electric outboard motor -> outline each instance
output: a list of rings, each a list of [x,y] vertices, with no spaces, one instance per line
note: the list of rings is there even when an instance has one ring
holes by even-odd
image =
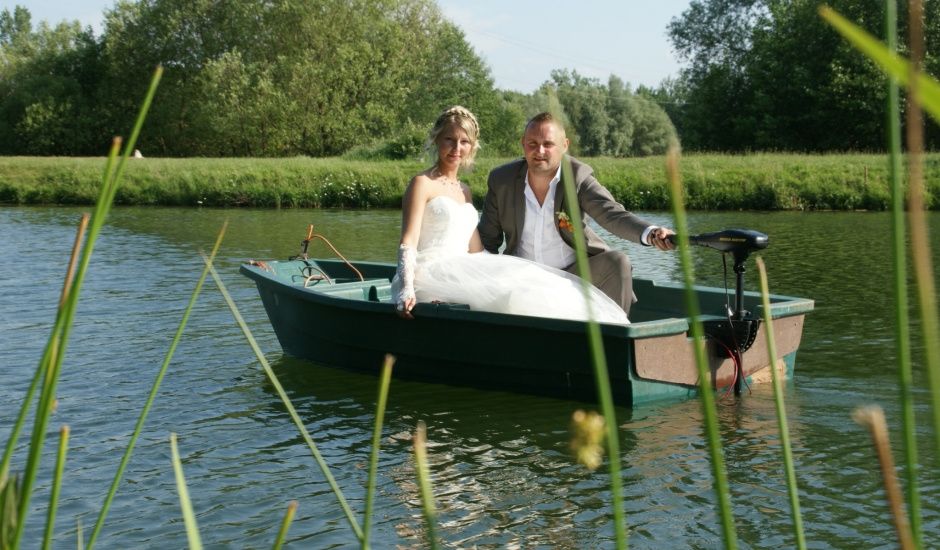
[[[745,263],[751,252],[766,248],[769,244],[768,236],[757,231],[746,229],[727,229],[722,231],[689,236],[690,244],[711,248],[724,253],[731,253],[734,259],[734,271],[736,275],[735,308],[728,311],[727,319],[708,320],[703,322],[703,328],[707,336],[720,342],[723,347],[718,350],[719,356],[734,358],[739,373],[735,382],[735,393],[740,393],[741,372],[741,355],[754,344],[761,320],[743,308],[743,275],[745,271]],[[671,241],[676,242],[675,238],[671,235]]]
[[[744,265],[751,252],[766,248],[769,244],[769,237],[765,234],[754,230],[744,229],[728,229],[720,231],[689,236],[689,243],[696,245],[711,248],[724,253],[731,253],[734,259],[734,271],[736,275],[736,304],[732,314],[733,318],[741,319],[749,313],[743,310],[743,275],[746,270]],[[670,240],[675,243],[675,236],[670,236]]]

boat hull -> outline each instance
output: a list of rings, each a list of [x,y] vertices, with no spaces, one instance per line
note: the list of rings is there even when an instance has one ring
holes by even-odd
[[[306,260],[332,280],[311,282],[305,274],[314,272],[301,261],[244,265],[241,272],[255,281],[264,306],[284,353],[325,365],[368,372],[378,372],[387,353],[396,356],[395,377],[594,401],[597,397],[594,369],[583,322],[472,311],[461,304],[417,304],[412,321],[396,316],[389,291],[394,265],[364,262],[355,264],[366,280],[351,279],[348,267],[337,261]],[[657,400],[687,397],[696,394],[698,377],[687,320],[681,310],[681,287],[638,280],[634,285],[640,300],[631,325],[600,325],[613,396],[620,404],[637,405]],[[805,313],[813,308],[810,300],[775,296],[774,327],[779,354],[774,363],[785,377],[793,371]],[[730,358],[720,358],[713,342],[708,344],[713,388],[726,386],[734,379],[735,367]],[[754,379],[770,365],[762,331],[752,349],[744,354],[744,374]],[[697,289],[703,309],[725,303],[723,289]]]

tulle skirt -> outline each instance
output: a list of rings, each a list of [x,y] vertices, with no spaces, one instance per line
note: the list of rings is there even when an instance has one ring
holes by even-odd
[[[483,253],[436,256],[420,252],[415,273],[415,292],[418,302],[442,301],[467,304],[473,310],[573,320],[587,320],[588,310],[580,277],[531,261],[513,256]],[[589,286],[593,318],[603,323],[628,324],[627,316],[620,306],[596,287]]]

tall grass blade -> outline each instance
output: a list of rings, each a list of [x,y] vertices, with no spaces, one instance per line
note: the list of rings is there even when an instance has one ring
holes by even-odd
[[[424,421],[418,421],[414,438],[414,449],[416,469],[422,503],[422,508],[428,531],[428,537],[432,550],[438,550],[439,546],[436,530],[436,511],[430,477],[430,471],[427,458],[426,441],[426,427]]]
[[[51,547],[52,540],[54,536],[54,528],[57,508],[67,451],[70,431],[68,426],[63,426],[60,431],[60,443],[58,451],[49,504],[47,512],[47,518],[42,549],[47,550]]]
[[[783,390],[776,363],[777,354],[769,296],[769,287],[765,265],[762,258],[757,258],[756,262],[760,277],[764,320],[767,343],[767,347],[771,372],[775,405],[782,447],[782,451],[793,523],[794,534],[798,548],[802,550],[806,548],[805,538],[799,500],[798,487],[793,459],[787,418],[783,398]]]
[[[13,547],[19,547],[23,533],[33,485],[36,477],[45,440],[46,431],[55,399],[55,391],[63,357],[65,353],[81,288],[97,238],[112,204],[121,173],[121,168],[129,155],[147,113],[163,69],[157,67],[135,125],[135,130],[125,152],[125,156],[111,172],[121,141],[118,137],[114,140],[105,173],[105,179],[110,174],[112,179],[104,181],[91,221],[89,233],[82,251],[79,267],[65,301],[57,316],[55,324],[39,368],[44,371],[43,383],[34,422],[29,450],[23,477],[23,484],[18,513],[19,520],[13,542]]]
[[[304,439],[345,514],[351,528],[359,541],[363,540],[363,532],[337,483],[331,473],[328,466],[319,451],[299,415],[294,407],[260,348],[217,272],[209,263],[210,273],[243,333],[271,383],[275,389],[296,426]]]
[[[688,226],[684,207],[682,186],[679,174],[678,161],[679,152],[677,146],[673,145],[667,155],[667,172],[671,190],[672,203],[678,241],[678,251],[682,268],[685,291],[685,304],[690,320],[694,351],[699,380],[699,389],[712,468],[725,547],[727,549],[737,548],[737,539],[731,505],[729,489],[720,439],[715,401],[704,344],[704,334],[701,322],[698,300],[695,294],[693,267],[690,250]]]
[[[23,476],[23,486],[20,495],[17,524],[12,544],[14,548],[19,547],[29,503],[32,486],[35,480],[45,440],[45,434],[52,411],[54,402],[56,385],[63,355],[83,278],[86,271],[95,240],[103,222],[94,223],[105,216],[109,205],[104,205],[105,190],[108,182],[103,182],[92,220],[91,230],[82,251],[78,269],[70,287],[63,291],[55,321],[34,378],[34,382],[27,393],[30,400],[38,379],[40,391],[39,400],[30,438],[29,450]],[[115,138],[106,163],[106,175],[112,171],[121,142],[120,138]],[[17,438],[12,435],[7,447],[11,457]],[[25,401],[20,412],[20,419],[25,418],[30,404]],[[14,434],[18,437],[19,428],[14,428]]]
[[[885,493],[893,519],[900,547],[905,550],[913,550],[915,547],[906,515],[903,508],[903,502],[895,473],[894,461],[891,452],[886,422],[883,411],[880,407],[875,405],[856,409],[853,413],[854,420],[869,430],[879,461]]]
[[[90,214],[83,213],[81,217],[70,257],[64,282],[60,298],[59,307],[63,306],[68,296],[75,274],[80,248],[85,236],[90,218]]]
[[[40,367],[36,369],[32,380],[28,388],[16,420],[9,436],[0,467],[0,487],[2,487],[9,474],[9,469],[15,447],[32,402],[35,391],[45,371],[44,365],[49,365],[49,357],[45,356],[40,362]],[[79,252],[88,226],[89,216],[86,212],[81,217],[66,273],[65,280],[59,301],[58,312],[62,311],[73,281]],[[51,353],[51,349],[48,345],[45,353]]]
[[[5,550],[9,548],[13,548],[13,539],[18,521],[17,517],[20,488],[20,481],[18,475],[13,475],[0,482],[0,549]]]
[[[365,509],[363,527],[362,550],[369,549],[374,498],[378,466],[378,457],[390,382],[392,369],[396,358],[387,354],[382,368],[376,410],[376,416],[372,444],[368,477]]]
[[[97,519],[87,545],[89,549],[93,548],[97,538],[102,528],[111,504],[119,486],[136,444],[163,380],[189,319],[190,315],[200,293],[209,271],[208,267],[215,258],[223,240],[227,227],[227,220],[221,228],[209,257],[209,262],[203,270],[196,284],[165,358],[156,376],[147,399],[140,413],[133,432],[123,455]]]
[[[626,524],[623,499],[618,428],[606,360],[599,325],[594,317],[592,303],[589,299],[591,280],[579,202],[574,185],[574,177],[569,158],[565,157],[562,162],[562,179],[573,231],[577,264],[588,313],[587,332],[591,355],[595,373],[595,380],[602,411],[605,421],[609,471],[616,547],[623,550],[627,547]]]
[[[940,84],[919,70],[923,54],[922,33],[922,4],[916,1],[911,3],[909,26],[912,34],[911,50],[915,63],[909,63],[892,52],[888,48],[829,8],[825,7],[820,8],[820,14],[859,50],[882,67],[888,74],[909,88],[908,114],[909,184],[909,216],[911,231],[911,243],[918,302],[921,317],[928,378],[933,405],[933,424],[938,461],[940,458],[940,323],[938,317],[935,285],[929,243],[929,230],[924,213],[922,155],[923,148],[921,106],[940,122]]]
[[[185,525],[190,550],[202,550],[202,545],[198,526],[192,506],[185,480],[177,445],[177,437],[175,433],[171,433],[170,438],[172,461],[182,513]]]
[[[297,501],[291,501],[288,505],[288,507],[280,527],[277,538],[273,546],[273,550],[279,550],[281,549],[286,538],[287,533],[295,515],[298,505]]]
[[[904,202],[905,192],[902,177],[899,92],[898,79],[889,74],[887,89],[886,125],[889,156],[889,176],[891,191],[892,253],[894,278],[895,315],[895,346],[897,358],[900,396],[902,415],[902,440],[905,459],[905,472],[907,501],[910,514],[912,535],[918,548],[922,547],[920,500],[917,473],[918,455],[916,437],[916,424],[913,395],[913,382],[911,357],[906,255]],[[885,20],[886,40],[889,51],[894,54],[897,49],[897,9],[896,0],[886,0]]]

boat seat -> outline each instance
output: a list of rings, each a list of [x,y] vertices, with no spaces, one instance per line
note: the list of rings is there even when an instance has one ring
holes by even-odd
[[[386,279],[372,279],[374,280],[357,281],[332,285],[325,283],[318,283],[316,291],[327,295],[356,300],[361,300],[377,302],[385,302],[391,300],[391,283]]]

